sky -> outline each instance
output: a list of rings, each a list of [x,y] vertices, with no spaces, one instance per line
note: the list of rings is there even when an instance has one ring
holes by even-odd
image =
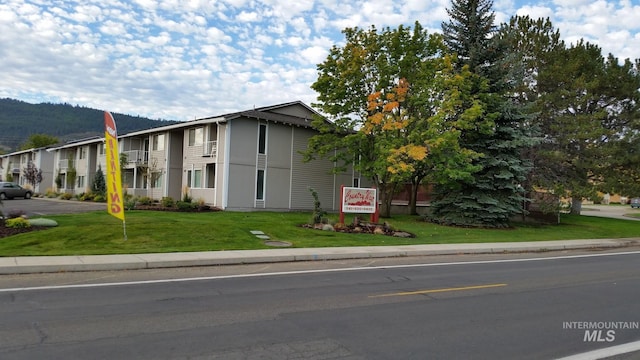
[[[446,10],[451,0],[92,0],[70,1],[48,0],[0,0],[0,98],[11,98],[33,103],[65,103],[149,118],[184,121],[299,100],[309,104],[315,102],[317,95],[310,87],[317,77],[317,64],[322,63],[333,45],[344,43],[343,28],[396,27],[401,24],[412,26],[417,20],[431,33],[441,31],[441,23],[448,20]],[[604,55],[611,53],[620,59],[640,57],[640,0],[494,0],[493,6],[497,24],[507,22],[512,15],[549,18],[566,42],[574,43],[581,38],[601,46]]]

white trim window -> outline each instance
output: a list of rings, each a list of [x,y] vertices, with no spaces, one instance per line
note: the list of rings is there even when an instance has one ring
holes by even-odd
[[[187,185],[191,188],[202,188],[202,170],[200,169],[195,169],[191,170],[187,170]]]
[[[204,142],[204,129],[201,127],[197,128],[193,128],[188,130],[188,146],[202,146]]]
[[[260,125],[259,123],[258,144],[258,154],[266,154],[266,143],[267,129],[267,125],[261,123]]]
[[[256,187],[256,200],[264,200],[265,186],[265,170],[257,170]]]
[[[153,151],[162,151],[164,150],[165,142],[165,135],[163,134],[155,134],[157,135],[153,135],[152,139],[153,143],[152,148]]]

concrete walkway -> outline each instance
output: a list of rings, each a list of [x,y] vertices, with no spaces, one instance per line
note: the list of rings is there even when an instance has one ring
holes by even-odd
[[[438,255],[479,254],[553,251],[564,250],[618,248],[640,245],[640,238],[621,239],[573,240],[505,243],[447,244],[392,246],[309,248],[279,248],[260,250],[250,250],[138,254],[71,256],[40,256],[18,257],[0,257],[0,274],[18,274],[86,271],[123,270],[202,266],[303,261],[419,256]]]

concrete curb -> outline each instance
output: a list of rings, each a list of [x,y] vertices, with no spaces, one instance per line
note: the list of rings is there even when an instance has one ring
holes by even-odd
[[[616,248],[640,245],[640,238],[621,239],[573,240],[509,243],[441,244],[394,246],[342,247],[308,248],[283,248],[260,250],[244,250],[195,252],[106,255],[62,256],[0,257],[0,274],[54,273],[61,272],[127,270],[225,265],[262,263],[374,258],[420,256],[467,254],[485,254],[554,251],[584,249]]]

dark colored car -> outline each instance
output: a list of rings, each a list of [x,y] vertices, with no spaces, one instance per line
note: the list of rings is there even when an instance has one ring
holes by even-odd
[[[32,195],[32,191],[28,189],[24,188],[17,184],[10,182],[0,182],[0,200],[11,199],[17,197],[21,197],[25,199],[30,199]]]
[[[632,198],[630,201],[630,206],[633,208],[640,208],[640,198],[639,198],[635,197],[637,198]]]

